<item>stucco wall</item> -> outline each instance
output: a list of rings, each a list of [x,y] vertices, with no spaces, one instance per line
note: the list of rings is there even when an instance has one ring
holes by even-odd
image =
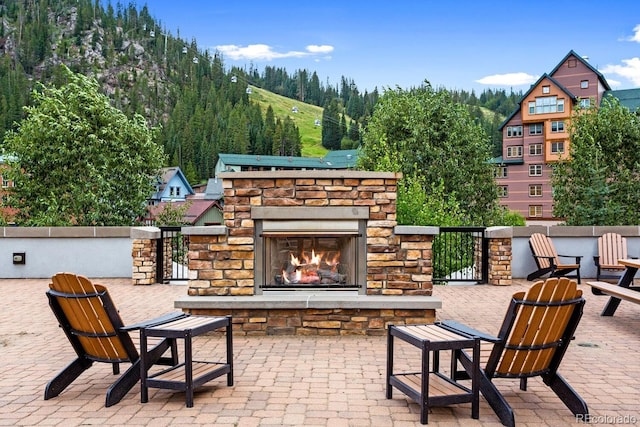
[[[130,227],[46,227],[38,228],[16,227],[0,228],[0,278],[47,278],[58,272],[68,271],[92,277],[132,277],[132,243]],[[13,253],[25,253],[25,264],[13,264]]]
[[[60,271],[71,271],[91,277],[132,277],[132,234],[141,228],[119,227],[52,227],[48,228],[0,227],[0,278],[46,278]],[[536,268],[528,243],[529,236],[536,231],[551,236],[559,254],[582,255],[581,274],[584,278],[595,278],[595,268],[592,257],[597,254],[597,238],[607,232],[617,232],[627,238],[629,255],[640,257],[640,226],[599,227],[535,226],[513,227],[512,270],[512,278],[517,279],[524,278]],[[12,256],[14,252],[25,252],[27,262],[23,265],[13,265]]]

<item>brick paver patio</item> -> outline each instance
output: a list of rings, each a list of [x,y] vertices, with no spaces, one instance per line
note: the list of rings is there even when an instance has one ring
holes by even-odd
[[[104,408],[105,390],[114,381],[109,364],[96,364],[58,397],[48,401],[43,400],[45,384],[74,358],[75,354],[47,305],[46,292],[48,279],[31,280],[0,280],[0,300],[3,304],[0,317],[0,425],[40,426],[51,425],[134,425],[297,426],[419,426],[419,407],[396,389],[392,400],[385,399],[386,337],[302,337],[296,336],[234,337],[235,385],[227,388],[225,379],[217,379],[196,390],[194,408],[185,408],[184,393],[150,389],[149,403],[141,404],[138,385],[116,406]],[[586,401],[596,424],[640,424],[640,384],[640,306],[623,301],[614,317],[599,316],[607,298],[592,295],[588,287],[582,285],[587,302],[581,323],[559,371]],[[433,293],[443,298],[443,309],[438,311],[439,319],[454,319],[495,334],[512,293],[528,288],[531,282],[517,281],[513,286],[438,286]],[[499,388],[514,409],[517,423],[523,426],[556,426],[581,424],[550,390],[537,379],[532,379],[526,392],[519,390],[517,381],[495,380]],[[132,286],[128,278],[97,281],[106,284],[126,324],[173,311],[173,299],[187,291],[184,286],[168,285]],[[480,420],[470,419],[470,404],[433,409],[429,416],[429,425],[442,426],[500,425],[497,418],[481,397]],[[196,355],[222,354],[225,344],[219,336],[205,336],[194,343]],[[400,346],[397,361],[417,365],[417,351]]]

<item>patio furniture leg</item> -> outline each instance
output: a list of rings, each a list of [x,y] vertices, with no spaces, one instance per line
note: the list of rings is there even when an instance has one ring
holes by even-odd
[[[108,389],[106,395],[105,407],[109,407],[115,405],[132,389],[135,384],[137,384],[140,378],[140,361],[138,360],[131,365]]]
[[[44,401],[57,396],[86,370],[94,364],[91,360],[83,358],[77,358],[48,383],[45,389]]]
[[[542,377],[545,384],[548,385],[563,402],[570,409],[574,415],[588,415],[588,408],[586,403],[570,385],[566,381],[560,374],[556,373],[552,375],[547,375]]]
[[[494,385],[482,371],[479,376],[479,380],[480,391],[496,414],[504,426],[515,427],[515,418],[513,410],[508,403]]]

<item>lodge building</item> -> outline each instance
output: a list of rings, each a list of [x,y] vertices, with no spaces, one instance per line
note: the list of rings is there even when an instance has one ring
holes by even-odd
[[[635,111],[640,97],[640,89],[612,91],[604,76],[582,56],[570,51],[550,73],[542,75],[522,97],[517,108],[500,126],[503,140],[502,155],[494,160],[497,166],[496,177],[501,204],[520,213],[529,221],[558,221],[553,215],[553,202],[551,180],[551,166],[562,158],[566,159],[570,152],[569,121],[576,110],[599,106],[604,97],[610,95],[618,98],[622,104]]]

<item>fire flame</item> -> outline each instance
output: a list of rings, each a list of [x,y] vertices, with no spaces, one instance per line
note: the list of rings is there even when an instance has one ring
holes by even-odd
[[[320,280],[318,272],[323,264],[332,272],[336,272],[340,257],[340,253],[335,253],[329,260],[329,255],[326,255],[327,260],[322,260],[325,256],[323,253],[316,254],[313,248],[310,256],[303,251],[299,257],[290,252],[290,264],[294,267],[294,271],[290,271],[282,270],[282,277],[285,284],[298,283],[312,283]]]

